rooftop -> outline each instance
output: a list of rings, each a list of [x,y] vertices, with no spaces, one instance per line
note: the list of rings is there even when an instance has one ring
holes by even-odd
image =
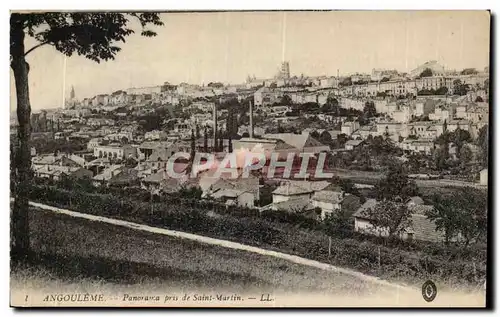
[[[356,146],[362,143],[364,141],[362,140],[350,140],[346,142],[345,145],[351,145]]]
[[[269,204],[262,209],[266,210],[270,209],[275,210],[281,210],[291,212],[303,212],[315,209],[315,208],[311,203],[309,198],[298,197],[294,198],[288,200]]]
[[[377,202],[378,203],[376,199],[367,199],[363,205],[353,214],[354,217],[359,218],[366,218],[366,216],[364,214],[365,211],[376,206]]]
[[[322,191],[318,191],[313,194],[312,200],[330,203],[336,204],[334,203],[341,203],[343,199],[342,193],[328,190],[320,190]]]

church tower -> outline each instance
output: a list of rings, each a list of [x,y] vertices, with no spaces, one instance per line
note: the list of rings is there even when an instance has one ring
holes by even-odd
[[[70,97],[65,100],[64,101],[63,105],[63,109],[70,109],[75,107],[77,102],[75,97],[75,93],[74,86],[71,86]],[[63,90],[63,94],[64,96],[64,92]]]

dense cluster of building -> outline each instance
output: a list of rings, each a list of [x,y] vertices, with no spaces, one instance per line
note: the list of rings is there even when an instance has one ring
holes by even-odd
[[[237,178],[213,177],[213,171],[207,170],[187,180],[169,178],[166,173],[167,161],[177,152],[202,151],[221,155],[230,151],[263,149],[288,154],[353,151],[370,137],[383,136],[389,138],[406,153],[419,153],[429,156],[436,148],[436,139],[446,131],[465,130],[476,139],[481,128],[488,124],[489,112],[489,84],[487,71],[468,73],[448,72],[436,62],[425,63],[408,74],[403,74],[393,70],[374,69],[371,75],[356,74],[346,77],[333,76],[311,77],[290,75],[290,66],[287,61],[281,65],[277,76],[271,79],[257,80],[254,75],[241,85],[210,84],[206,86],[165,83],[159,86],[127,89],[78,100],[73,90],[64,108],[32,114],[32,138],[60,139],[69,142],[77,139],[86,141],[86,150],[69,153],[33,153],[33,169],[35,176],[59,180],[63,175],[78,178],[89,177],[96,186],[105,186],[134,183],[153,192],[176,192],[181,186],[192,185],[201,186],[204,195],[231,204],[255,208],[263,185],[259,177]],[[278,185],[272,193],[272,202],[260,209],[311,211],[321,209],[319,217],[323,219],[330,213],[341,208],[346,201],[358,199],[326,181],[294,180],[269,180]],[[337,100],[339,108],[363,111],[367,102],[372,102],[378,115],[367,122],[362,123],[347,116],[338,116],[334,112],[303,109],[298,115],[293,112],[296,105],[324,105],[333,99]],[[249,117],[249,123],[237,125],[238,138],[214,137],[219,129],[227,130],[230,123],[228,109],[219,109],[218,105],[231,98],[243,104]],[[146,115],[158,107],[177,107],[184,116],[169,117],[169,128],[144,131],[135,118]],[[325,124],[325,129],[307,128],[293,132],[275,132],[276,125],[297,123],[312,117]],[[335,140],[342,134],[347,140],[339,150],[321,142],[322,134],[328,134],[328,139]],[[416,210],[427,209],[417,196],[411,203]],[[357,211],[356,227],[360,230],[367,225]],[[359,206],[360,210],[376,202],[369,200]],[[188,161],[175,166],[181,170],[188,167]],[[466,86],[464,93],[456,93],[457,86]],[[435,92],[446,87],[445,94],[419,92]],[[417,230],[419,237],[432,236]],[[414,223],[420,224],[420,210]],[[205,127],[211,129],[208,138]]]

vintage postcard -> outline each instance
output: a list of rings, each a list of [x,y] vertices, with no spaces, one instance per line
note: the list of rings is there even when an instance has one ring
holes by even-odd
[[[490,11],[230,11],[196,12],[10,12],[11,119],[10,123],[11,307],[491,307],[488,258],[488,176],[490,85]]]

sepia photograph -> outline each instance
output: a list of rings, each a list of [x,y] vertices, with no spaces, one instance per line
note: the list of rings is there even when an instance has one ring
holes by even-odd
[[[490,42],[491,12],[486,10],[449,10],[389,11],[318,10],[226,11],[10,11],[10,306],[17,308],[50,307],[137,307],[382,308],[491,307],[492,287],[489,218],[491,177],[488,172],[490,148]]]

